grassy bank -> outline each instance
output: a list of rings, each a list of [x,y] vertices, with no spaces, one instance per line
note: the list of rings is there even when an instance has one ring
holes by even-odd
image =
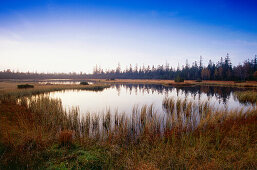
[[[10,82],[0,82],[0,99],[3,98],[17,98],[25,96],[29,96],[38,94],[50,92],[54,91],[69,90],[73,89],[74,90],[87,90],[100,91],[104,89],[109,87],[109,85],[103,84],[98,84],[100,83],[87,85],[67,84],[68,85],[62,84],[41,84],[37,83],[29,82],[30,85],[34,86],[33,88],[25,89],[20,89],[16,87],[22,83],[18,82],[12,82],[8,81]]]
[[[88,114],[81,120],[77,109],[75,108],[68,113],[63,108],[60,100],[43,97],[36,98],[22,98],[19,105],[16,101],[8,100],[3,100],[0,104],[0,169],[21,169],[26,168],[33,169],[37,168],[48,169],[156,169],[181,169],[188,168],[217,169],[226,168],[257,169],[257,158],[256,154],[257,150],[257,111],[256,107],[246,111],[240,110],[228,111],[224,109],[218,109],[214,108],[207,103],[197,103],[180,100],[175,101],[171,98],[165,98],[163,101],[163,107],[169,112],[164,117],[155,112],[152,106],[146,106],[134,110],[131,116],[109,112],[99,115]]]
[[[198,82],[194,80],[186,80],[183,82],[176,82],[173,80],[162,80],[144,79],[117,79],[113,80],[97,79],[90,79],[90,81],[100,82],[105,83],[120,83],[139,84],[156,84],[168,86],[191,86],[198,85],[217,86],[236,87],[242,87],[257,88],[257,82],[255,81],[248,81],[240,83],[241,82],[227,81],[218,81],[204,80],[200,82]]]

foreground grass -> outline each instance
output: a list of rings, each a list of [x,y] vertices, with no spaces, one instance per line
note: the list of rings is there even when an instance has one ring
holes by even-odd
[[[195,169],[199,168],[204,169],[219,169],[223,168],[230,169],[234,168],[243,169],[257,169],[257,111],[256,107],[246,111],[240,110],[229,111],[221,109],[219,110],[214,108],[207,103],[196,103],[179,100],[176,101],[171,98],[167,98],[163,100],[163,107],[168,110],[168,114],[162,117],[155,113],[152,106],[145,106],[140,109],[135,109],[130,118],[122,114],[108,112],[102,115],[93,115],[87,114],[85,118],[81,118],[76,108],[67,113],[63,108],[60,100],[40,96],[36,98],[22,98],[18,105],[16,100],[8,100],[2,99],[0,106],[0,169],[110,169]]]

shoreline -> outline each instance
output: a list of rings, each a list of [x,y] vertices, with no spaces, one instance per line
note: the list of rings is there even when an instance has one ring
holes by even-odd
[[[248,81],[240,83],[237,83],[233,81],[224,81],[204,80],[201,82],[197,82],[194,80],[186,80],[183,82],[176,82],[173,80],[168,80],[150,79],[117,79],[113,80],[99,79],[86,79],[87,81],[91,81],[101,83],[120,84],[124,83],[125,84],[155,84],[167,86],[192,86],[196,85],[209,86],[217,86],[236,87],[252,87],[257,88],[257,82],[255,81]]]
[[[4,80],[0,80],[0,92],[2,88],[3,90],[3,84],[8,84],[12,86],[14,86],[10,84],[28,83],[33,84],[39,86],[50,86],[45,84],[41,84],[38,82],[45,82],[49,81],[58,82],[63,82],[68,81],[73,82],[84,81],[93,82],[98,85],[101,84],[131,84],[152,84],[168,86],[180,87],[187,86],[185,87],[198,85],[201,86],[213,86],[234,87],[253,88],[257,88],[257,81],[236,82],[232,81],[224,81],[208,80],[204,80],[201,82],[197,82],[194,80],[186,80],[183,82],[176,82],[173,80],[150,79],[117,79],[113,80],[101,79],[50,79],[32,80],[26,79],[22,80],[10,79],[2,79]],[[81,86],[77,84],[63,84],[59,83],[61,84],[52,84],[50,85],[51,87],[56,86],[65,86],[65,88],[79,88],[76,86]]]
[[[25,82],[28,83],[34,86],[33,88],[29,88],[19,89],[18,90],[17,85],[22,84],[22,82],[0,82],[0,99],[1,101],[1,97],[10,96],[14,96],[19,97],[33,95],[39,94],[56,91],[67,90],[85,90],[100,91],[105,89],[106,88],[110,87],[110,85],[97,83],[97,84],[84,85],[76,84],[41,84],[33,82]]]

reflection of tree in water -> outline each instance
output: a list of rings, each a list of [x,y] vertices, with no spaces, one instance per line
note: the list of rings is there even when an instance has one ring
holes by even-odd
[[[241,89],[233,87],[229,87],[213,86],[196,86],[192,87],[178,87],[186,94],[191,93],[194,97],[198,94],[200,94],[199,97],[200,100],[201,94],[206,94],[208,98],[216,96],[215,97],[219,100],[219,104],[221,101],[223,104],[227,104],[226,103],[229,98],[232,92],[242,90],[244,89]]]
[[[121,86],[119,85],[120,86],[116,86],[117,92],[118,92],[118,96],[120,96]]]
[[[186,99],[188,95],[192,95],[194,99],[199,98],[200,101],[202,94],[206,94],[209,100],[211,96],[212,97],[216,97],[219,101],[219,103],[221,102],[225,105],[231,94],[235,91],[240,91],[245,90],[245,89],[233,87],[211,86],[206,86],[176,87],[169,87],[161,85],[145,84],[116,84],[111,86],[114,87],[118,90],[118,95],[120,92],[120,88],[123,87],[128,91],[129,91],[130,96],[134,90],[136,96],[138,92],[145,94],[155,93],[167,95],[170,92],[175,89],[176,90],[176,94],[178,98],[181,93],[185,94]]]
[[[117,89],[121,87],[125,87],[125,89],[129,91],[129,94],[132,94],[132,90],[133,91],[137,92],[138,91],[140,92],[149,94],[152,93],[152,94],[156,92],[159,94],[164,94],[169,92],[173,88],[166,87],[162,85],[151,85],[145,84],[147,85],[141,84],[114,84],[116,85],[112,85],[112,87],[116,87]]]

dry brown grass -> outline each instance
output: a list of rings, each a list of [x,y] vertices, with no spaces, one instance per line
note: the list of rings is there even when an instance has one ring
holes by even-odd
[[[60,132],[59,135],[59,141],[62,146],[68,146],[72,144],[73,142],[73,131],[71,130],[64,130]]]
[[[37,125],[35,115],[33,114],[24,106],[17,105],[16,103],[8,103],[2,102],[0,105],[0,142],[4,147],[5,152],[1,156],[1,165],[8,165],[5,167],[10,167],[20,162],[25,162],[29,165],[29,161],[34,163],[41,160],[38,153],[43,151],[52,139],[52,134],[45,131],[45,127],[38,123]]]

